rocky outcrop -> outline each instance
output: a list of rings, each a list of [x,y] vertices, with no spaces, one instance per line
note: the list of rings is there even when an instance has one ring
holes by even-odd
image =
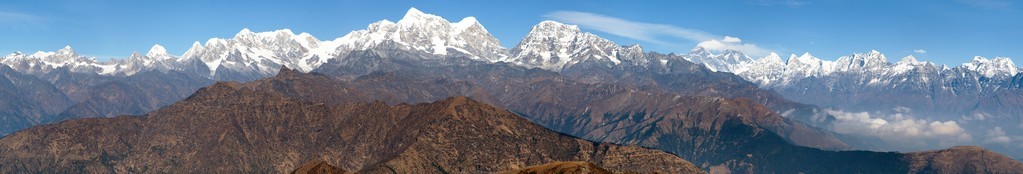
[[[291,172],[291,174],[345,174],[350,173],[335,166],[333,166],[324,161],[320,160],[313,160],[304,164],[298,168]]]

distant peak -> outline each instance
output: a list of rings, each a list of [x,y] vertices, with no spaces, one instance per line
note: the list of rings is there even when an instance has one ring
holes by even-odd
[[[254,34],[251,30],[247,28],[244,28],[236,34],[235,37],[243,36],[247,35],[251,35]]]
[[[814,57],[811,53],[807,52],[803,52],[805,53],[800,56],[802,58],[814,58]]]
[[[726,49],[726,50],[722,52],[722,54],[726,54],[726,55],[730,54],[743,55],[743,53],[741,51],[733,49]]]
[[[412,16],[418,16],[425,15],[425,13],[421,11],[414,7],[412,7],[406,12],[405,17],[406,18]]]
[[[992,59],[992,61],[997,62],[1004,62],[1006,61],[1011,62],[1011,59],[1006,57],[994,57],[996,58]]]
[[[704,47],[700,46],[697,46],[693,48],[689,51],[692,52],[706,52],[706,49]]]
[[[73,48],[69,45],[66,45],[66,46],[59,50],[58,51],[57,53],[63,55],[71,55],[75,54],[75,52]]]
[[[876,50],[871,50],[869,53],[870,56],[882,56],[884,55],[880,52]]]
[[[471,16],[463,18],[461,21],[457,22],[460,23],[470,23],[468,24],[478,23],[478,21],[475,17]]]
[[[146,56],[151,58],[153,57],[157,57],[164,56],[168,55],[167,50],[162,46],[158,44],[154,44],[146,55]]]
[[[635,45],[628,46],[627,49],[632,50],[638,50],[640,53],[641,51],[642,53],[643,49],[640,44],[633,44]]]
[[[129,58],[136,59],[141,59],[139,58],[143,56],[139,53],[140,52],[134,51]]]
[[[534,26],[534,30],[539,29],[563,29],[579,31],[579,30],[578,26],[574,25],[570,25],[550,20],[545,20]]]
[[[887,62],[887,58],[880,52],[876,50],[871,50],[865,55],[863,55],[866,60],[866,61],[870,61]]]
[[[475,17],[470,16],[464,18],[460,21],[456,23],[455,24],[456,28],[460,30],[464,30],[474,26],[481,26],[481,25]]]
[[[974,56],[971,60],[971,61],[976,62],[985,62],[990,60],[986,58],[981,56]]]
[[[919,62],[913,55],[909,55],[905,57],[899,62],[902,63],[915,63]]]
[[[454,24],[441,17],[436,15],[430,14],[425,13],[414,8],[411,8],[405,15],[402,19],[398,20],[395,24],[406,27],[421,27],[425,24],[438,24],[442,23],[447,24]],[[381,24],[374,23],[370,25],[381,25],[387,23],[383,23],[377,22]]]
[[[277,30],[274,32],[281,33],[291,35],[295,35],[293,31],[292,30],[288,28],[284,28],[284,29]]]
[[[773,60],[777,60],[780,61],[781,59],[779,55],[775,52],[771,52],[766,56],[765,57],[765,58]]]
[[[697,46],[690,50],[688,54],[691,55],[709,56],[712,55],[707,49],[701,46]]]

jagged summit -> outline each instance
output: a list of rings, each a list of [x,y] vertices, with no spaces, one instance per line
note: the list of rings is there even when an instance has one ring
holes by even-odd
[[[581,32],[581,31],[577,25],[572,25],[566,24],[551,20],[544,20],[539,23],[533,27],[532,28],[533,31],[540,30],[546,30],[550,31],[551,30],[569,32]]]
[[[912,55],[909,55],[903,58],[903,59],[898,62],[902,63],[905,63],[912,64],[920,62]]]
[[[429,16],[438,17],[434,15],[429,15],[421,11],[414,7],[410,7],[410,8],[403,17],[403,19],[422,18],[420,17]]]
[[[993,59],[989,59],[979,56],[975,56],[971,61],[962,65],[966,69],[977,72],[987,77],[1008,77],[1014,75],[1021,70],[1013,63],[1011,59],[1006,58],[1002,57],[997,57]]]
[[[354,31],[336,40],[338,45],[336,56],[343,57],[354,51],[366,50],[375,48],[403,50],[421,52],[436,55],[440,57],[457,56],[463,55],[471,59],[492,62],[503,59],[508,56],[507,50],[501,46],[499,41],[484,28],[475,17],[467,17],[456,23],[451,22],[439,16],[424,13],[412,7],[404,17],[396,22],[384,20],[370,24],[367,29]]]
[[[455,23],[412,7],[396,22],[382,20],[369,25],[366,29],[353,31],[342,37],[324,42],[307,33],[296,34],[290,28],[264,32],[255,32],[248,28],[243,28],[231,38],[212,38],[203,43],[197,41],[179,57],[169,54],[162,45],[155,45],[143,56],[133,56],[128,59],[139,58],[140,61],[98,62],[80,56],[69,45],[52,53],[40,51],[30,55],[18,52],[7,55],[3,62],[19,70],[36,69],[31,71],[44,72],[50,69],[73,65],[78,66],[74,72],[90,72],[111,75],[118,74],[129,75],[144,69],[177,70],[193,68],[188,62],[202,62],[205,66],[206,76],[216,79],[238,77],[220,77],[220,71],[250,79],[272,75],[283,65],[306,73],[333,59],[347,56],[354,51],[377,50],[401,50],[427,54],[426,58],[446,59],[451,58],[465,58],[487,62],[507,62],[522,66],[557,71],[580,64],[588,64],[596,66],[615,66],[623,63],[644,66],[654,61],[643,56],[644,52],[639,45],[622,46],[594,34],[582,31],[579,26],[548,20],[542,21],[532,27],[529,33],[511,50],[504,48],[496,38],[492,36],[476,17],[466,16]],[[877,49],[845,56],[834,61],[820,60],[808,52],[798,56],[794,55],[783,61],[784,69],[765,68],[774,66],[781,58],[776,54],[763,57],[766,61],[756,61],[741,51],[731,50],[715,53],[697,45],[684,55],[685,59],[705,66],[712,70],[740,73],[755,71],[783,71],[779,72],[761,72],[757,74],[776,74],[771,81],[776,82],[789,74],[805,77],[839,72],[862,71],[876,73],[888,72],[903,61],[892,63]],[[1001,76],[1021,72],[1008,58],[989,59],[979,57],[962,65],[963,69],[981,74],[988,77]],[[906,72],[931,63],[924,62],[900,67],[897,72]],[[36,68],[20,67],[33,64]],[[47,59],[29,63],[35,59]],[[136,62],[142,65],[128,65]],[[749,79],[765,77],[745,77]]]
[[[706,56],[708,57],[714,55],[709,51],[704,48],[705,47],[700,46],[696,46],[687,53],[690,55]]]
[[[256,34],[251,31],[251,30],[247,28],[244,28],[237,33],[236,32],[235,38],[241,37],[249,35],[251,35]]]
[[[67,45],[61,49],[57,51],[57,54],[66,55],[75,55],[76,53],[74,49],[69,45]]]
[[[523,66],[558,71],[581,63],[594,64],[598,66],[612,66],[624,63],[638,65],[649,61],[641,59],[644,50],[638,46],[624,47],[588,32],[583,32],[575,25],[570,25],[548,20],[535,25],[527,35],[511,52],[514,57],[504,61]]]

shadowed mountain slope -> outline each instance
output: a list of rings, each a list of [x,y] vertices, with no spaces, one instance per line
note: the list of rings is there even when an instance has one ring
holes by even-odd
[[[8,136],[0,140],[0,172],[48,172],[61,173],[90,172],[190,173],[197,172],[234,173],[290,172],[309,159],[320,159],[343,170],[364,173],[474,173],[497,172],[556,161],[588,161],[612,170],[651,172],[687,173],[700,172],[696,167],[671,154],[644,148],[592,142],[553,132],[506,111],[462,97],[453,97],[432,103],[388,105],[382,102],[326,103],[299,99],[273,88],[255,88],[256,84],[225,83],[221,82],[200,90],[186,100],[152,112],[143,117],[90,118],[34,127]]]

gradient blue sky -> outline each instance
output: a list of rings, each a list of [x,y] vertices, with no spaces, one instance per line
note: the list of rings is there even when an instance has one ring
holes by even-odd
[[[900,1],[776,0],[671,1],[665,2],[603,1],[289,1],[140,1],[0,0],[0,52],[7,53],[18,51],[29,53],[41,50],[56,50],[66,45],[72,45],[78,53],[106,59],[112,57],[127,57],[133,52],[145,53],[153,44],[163,45],[173,54],[180,55],[195,41],[203,42],[212,37],[231,37],[244,27],[258,32],[289,28],[296,32],[308,32],[322,40],[331,40],[354,30],[363,29],[370,23],[384,19],[396,21],[411,7],[455,21],[467,16],[474,16],[508,48],[512,47],[538,22],[549,19],[580,25],[584,31],[592,32],[624,45],[641,44],[648,50],[663,52],[685,52],[706,39],[724,40],[724,36],[741,38],[741,43],[724,43],[739,46],[750,43],[746,48],[774,51],[784,55],[808,52],[825,59],[835,59],[844,55],[876,49],[888,55],[889,61],[896,61],[913,53],[918,59],[957,66],[976,55],[987,57],[1003,56],[1023,60],[1023,3],[1009,0],[912,0]]]

